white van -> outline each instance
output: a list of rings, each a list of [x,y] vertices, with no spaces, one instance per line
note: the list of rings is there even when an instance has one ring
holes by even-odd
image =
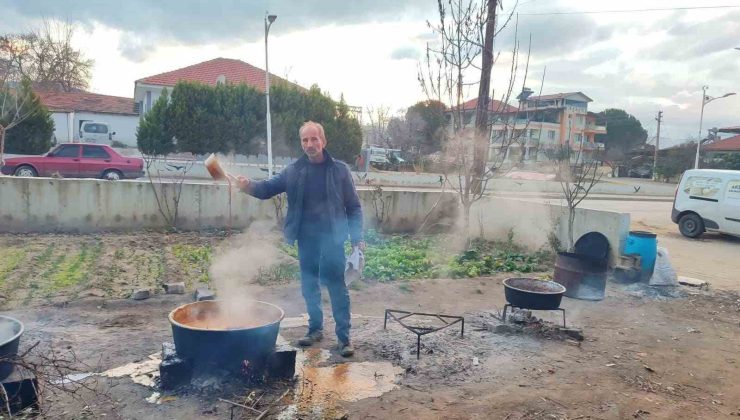
[[[686,171],[683,175],[677,189],[671,216],[673,222],[678,224],[680,232],[685,236],[692,238],[697,237],[707,230],[713,230],[728,234],[740,236],[740,171],[724,170],[696,169]]]
[[[113,137],[116,133],[111,130],[110,124],[91,121],[81,121],[79,131],[79,141],[82,142],[102,144],[110,144],[113,139]]]

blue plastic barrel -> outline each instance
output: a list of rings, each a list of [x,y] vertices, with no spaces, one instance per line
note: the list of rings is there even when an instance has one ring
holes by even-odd
[[[652,273],[654,269],[657,253],[657,235],[651,232],[639,231],[630,231],[623,252],[625,255],[632,254],[638,254],[641,258],[641,269],[643,278],[649,277]]]

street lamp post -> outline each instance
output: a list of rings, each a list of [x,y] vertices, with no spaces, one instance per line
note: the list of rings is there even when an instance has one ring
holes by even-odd
[[[270,27],[277,17],[276,15],[268,15],[266,12],[265,21],[265,72],[266,86],[265,90],[266,94],[266,119],[267,141],[268,173],[268,177],[273,176],[272,140],[271,142],[271,123],[270,100],[270,77],[269,72],[268,49],[268,35]]]
[[[730,96],[735,95],[734,92],[724,94],[723,96],[715,97],[708,96],[706,93],[708,86],[702,86],[702,104],[700,118],[699,133],[699,137],[697,143],[697,149],[695,159],[695,164],[694,169],[699,169],[700,150],[702,139],[702,130],[704,109],[705,105],[715,100],[724,98]]]

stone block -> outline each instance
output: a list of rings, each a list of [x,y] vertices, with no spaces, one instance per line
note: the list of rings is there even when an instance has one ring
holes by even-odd
[[[160,388],[163,390],[172,390],[190,383],[193,372],[193,367],[192,362],[179,356],[176,352],[174,344],[170,343],[163,343],[162,354],[162,361],[160,365]]]
[[[295,369],[297,352],[297,348],[285,344],[275,346],[275,351],[271,356],[268,362],[267,369],[267,373],[270,378],[285,379],[292,379],[295,374]]]
[[[135,289],[131,296],[131,299],[136,300],[143,300],[147,299],[151,297],[151,291],[148,289]]]
[[[215,300],[215,293],[210,290],[206,288],[197,288],[194,294],[194,300],[197,301],[211,300]]]
[[[583,341],[584,339],[583,331],[579,329],[575,328],[559,328],[560,332],[561,332],[570,338],[579,341]]]
[[[177,282],[173,283],[167,283],[163,285],[166,293],[169,294],[185,294],[185,283],[183,282]]]

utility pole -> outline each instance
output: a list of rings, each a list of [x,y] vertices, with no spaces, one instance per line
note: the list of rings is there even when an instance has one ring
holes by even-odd
[[[656,117],[657,125],[657,130],[655,146],[654,155],[653,176],[653,180],[656,180],[657,178],[656,172],[658,156],[660,141],[660,131],[663,115],[663,110],[658,111],[658,116]]]
[[[270,79],[269,72],[268,49],[268,36],[270,27],[277,17],[276,15],[270,15],[266,13],[265,20],[265,82],[266,104],[267,153],[268,155],[268,178],[273,176],[273,171],[272,142],[271,129],[270,93]]]
[[[488,118],[490,98],[490,83],[493,64],[493,45],[496,29],[496,16],[498,0],[487,0],[487,12],[483,47],[482,52],[481,73],[476,110],[474,149],[472,172],[468,180],[469,186],[466,188],[475,193],[480,192],[483,187],[483,179],[485,175],[488,158],[488,152],[490,145],[490,135],[488,123]]]

